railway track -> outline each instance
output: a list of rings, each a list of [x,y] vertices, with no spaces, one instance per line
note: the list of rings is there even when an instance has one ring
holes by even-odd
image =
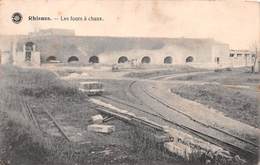
[[[110,96],[101,96],[104,98],[125,106],[129,107],[137,111],[148,114],[161,119],[166,122],[171,124],[183,130],[192,134],[193,135],[211,143],[221,147],[233,153],[241,155],[244,157],[249,158],[254,158],[258,156],[258,145],[252,142],[242,138],[229,133],[225,131],[206,124],[201,122],[194,119],[190,116],[168,105],[158,98],[150,93],[149,93],[144,89],[143,88],[143,92],[147,94],[150,97],[156,102],[159,104],[161,104],[166,107],[190,119],[191,121],[196,123],[210,130],[227,137],[230,139],[234,140],[238,143],[235,144],[241,143],[242,145],[238,146],[232,143],[224,141],[215,137],[213,137],[207,134],[186,126],[182,124],[182,125],[175,122],[169,119],[162,114],[159,113],[155,111],[150,112],[145,110],[144,111],[144,106],[146,106],[151,110],[153,110],[151,106],[149,104],[148,106],[143,103],[133,91],[135,89],[129,89],[129,92],[135,94],[132,96],[137,98],[135,99],[143,106],[141,107],[136,105],[136,102],[132,104],[128,102],[114,98]],[[129,88],[134,88],[135,81],[133,81],[133,82],[129,84]],[[242,146],[247,146],[245,147],[240,147]]]
[[[247,140],[243,138],[242,138],[230,133],[218,128],[211,125],[209,125],[195,119],[191,116],[181,111],[170,105],[169,105],[159,98],[154,95],[144,88],[142,88],[142,91],[147,95],[153,99],[153,100],[178,113],[188,118],[192,121],[199,124],[200,125],[207,128],[215,131],[219,133],[217,134],[222,134],[222,135],[230,137],[240,142],[241,143],[243,143],[243,146],[247,146],[248,147],[242,149],[247,152],[253,154],[256,156],[257,156],[259,145],[253,142]],[[234,145],[232,146],[236,147],[235,145],[231,144],[229,145]]]
[[[137,81],[132,81],[128,86],[128,91],[126,91],[127,94],[129,90],[130,96],[131,97],[133,97],[135,101],[133,102],[136,102],[140,105],[142,105],[148,108],[153,111],[153,108],[149,105],[145,103],[139,98],[138,97],[134,92],[133,87],[133,86],[136,82]],[[154,113],[156,113],[156,117],[157,115],[163,118],[165,117],[159,113],[158,114],[155,110]],[[139,110],[141,110],[140,107]],[[148,112],[146,111],[145,111],[146,113]]]
[[[30,105],[21,98],[20,101],[20,105],[22,108],[22,113],[26,120],[31,121],[35,127],[39,129],[44,132],[42,129],[41,125],[46,124],[48,124],[48,128],[49,127],[55,128],[66,141],[70,142],[70,140],[68,136],[66,134],[63,129],[53,115],[45,109],[43,109],[40,111],[36,112],[32,109]],[[45,121],[41,121],[38,119],[45,119]],[[37,116],[39,117],[36,117]],[[42,123],[43,122],[45,123]]]
[[[165,103],[161,100],[147,91],[145,90],[143,90],[144,92],[159,103],[163,104],[164,105],[170,109],[177,112],[178,113],[183,114],[181,115],[185,116],[191,120],[203,126],[210,128],[227,135],[232,137],[236,139],[249,144],[255,147],[258,147],[258,145],[245,139],[241,138],[230,133],[220,129],[204,123],[197,120],[193,118],[189,115],[180,111],[177,109],[171,106],[166,103]]]
[[[102,96],[99,98],[105,98],[103,99],[108,100],[124,106],[129,107],[136,110],[156,117],[161,119],[166,122],[181,130],[204,140],[220,147],[221,147],[226,150],[231,152],[231,153],[239,155],[244,157],[248,159],[256,159],[257,155],[257,152],[252,150],[245,149],[221,140],[215,137],[210,136],[205,133],[200,132],[194,129],[193,129],[181,124],[179,124],[162,116],[155,113],[148,112],[138,107],[138,106],[127,103],[124,101],[108,96]]]
[[[143,88],[142,87],[142,91],[152,98],[157,102],[164,105],[170,109],[175,111],[175,112],[179,113],[184,116],[185,116],[191,120],[204,126],[207,127],[214,129],[222,133],[232,137],[236,139],[252,145],[253,146],[258,148],[259,146],[259,145],[247,140],[240,137],[234,135],[230,133],[213,126],[206,124],[195,119],[191,116],[171,106],[165,103],[157,97],[153,95]],[[135,98],[136,96],[136,100],[140,100],[138,101],[143,103],[142,104],[147,106],[149,109],[153,110],[153,108],[151,106],[144,103],[138,97],[133,91],[133,86],[136,82],[137,81],[132,81],[129,86],[129,91]],[[165,118],[164,116],[159,113],[157,113],[161,116]]]

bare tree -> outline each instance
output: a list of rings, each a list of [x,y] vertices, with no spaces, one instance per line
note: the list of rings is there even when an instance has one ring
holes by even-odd
[[[251,49],[254,53],[254,57],[252,57],[254,61],[253,60],[252,73],[255,73],[256,63],[257,65],[257,60],[259,57],[258,58],[259,54],[258,56],[259,47],[259,43],[255,42],[254,42],[251,47]]]

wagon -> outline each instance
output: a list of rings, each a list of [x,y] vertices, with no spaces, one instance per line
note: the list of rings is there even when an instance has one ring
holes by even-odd
[[[87,93],[87,95],[91,96],[98,95],[102,95],[104,91],[103,86],[104,85],[100,82],[96,81],[93,81],[89,82],[82,82],[81,81],[79,90],[83,92]]]

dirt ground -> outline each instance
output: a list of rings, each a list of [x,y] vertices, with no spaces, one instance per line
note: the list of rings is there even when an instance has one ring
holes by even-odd
[[[1,78],[0,83],[1,118],[0,123],[0,145],[1,149],[0,156],[0,163],[16,165],[53,164],[57,165],[62,164],[141,164],[171,164],[173,163],[177,165],[194,164],[187,162],[176,156],[172,156],[160,150],[154,143],[147,140],[143,134],[140,134],[144,129],[133,126],[119,120],[111,120],[106,124],[111,124],[116,126],[116,131],[107,135],[87,131],[87,125],[91,123],[90,117],[98,112],[93,109],[91,104],[88,100],[88,97],[81,93],[74,87],[60,80],[53,74],[44,70],[25,69],[0,66],[0,73]],[[40,114],[42,109],[47,109],[59,122],[66,130],[69,135],[72,135],[74,130],[80,130],[75,134],[84,134],[84,139],[80,143],[74,142],[67,142],[59,135],[52,134],[52,128],[49,128],[48,124],[41,124],[41,130],[37,129],[30,121],[24,119],[21,113],[21,108],[20,99],[22,99],[30,105],[40,122]]]

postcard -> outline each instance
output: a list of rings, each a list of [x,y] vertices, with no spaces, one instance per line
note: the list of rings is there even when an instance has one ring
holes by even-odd
[[[259,137],[260,59],[260,2],[251,0],[90,0],[0,0],[0,148],[0,165],[96,165],[106,164],[117,165],[121,164],[154,165],[259,165]]]

